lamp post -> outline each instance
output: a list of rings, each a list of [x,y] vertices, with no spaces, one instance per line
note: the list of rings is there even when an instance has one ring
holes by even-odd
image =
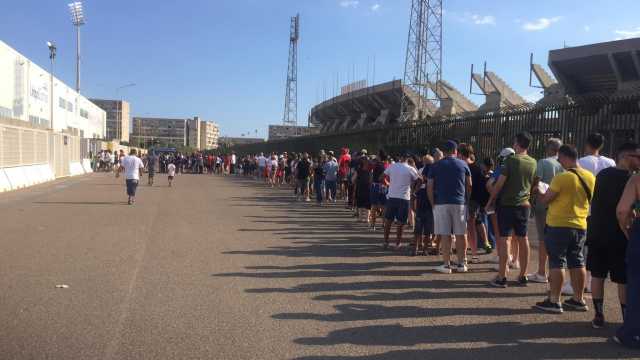
[[[78,0],[77,2],[69,3],[68,5],[71,15],[72,22],[76,29],[77,50],[76,59],[76,91],[80,94],[80,26],[85,24],[82,2]]]
[[[130,83],[116,88],[116,99],[118,99],[119,103],[118,118],[116,119],[118,128],[117,135],[119,140],[123,138],[122,129],[122,113],[123,107],[122,109],[123,98],[119,96],[120,90],[127,88],[136,86],[136,84],[134,83]],[[126,131],[129,131],[128,125]]]
[[[54,43],[48,41],[47,44],[49,51],[49,57],[51,62],[50,71],[50,127],[53,132],[54,130],[54,125],[53,121],[54,113],[54,107],[53,103],[54,99],[53,91],[54,87],[54,78],[53,74],[54,70],[54,62],[56,55],[57,48]]]

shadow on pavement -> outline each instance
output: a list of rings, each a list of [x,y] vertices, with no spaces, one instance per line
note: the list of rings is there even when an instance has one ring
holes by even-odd
[[[296,285],[269,287],[266,281],[264,287],[245,289],[248,294],[308,294],[313,301],[343,302],[331,305],[335,311],[330,313],[298,312],[284,312],[271,315],[275,319],[285,321],[318,321],[346,325],[323,336],[297,338],[292,341],[322,354],[337,346],[365,346],[352,352],[367,355],[311,356],[295,358],[299,360],[355,360],[442,359],[557,359],[574,358],[597,359],[626,359],[640,356],[607,341],[615,329],[613,325],[605,330],[592,330],[586,322],[571,320],[536,323],[525,320],[538,312],[528,306],[544,297],[546,287],[533,285],[523,290],[516,288],[498,290],[489,288],[485,279],[480,280],[426,273],[438,264],[438,259],[418,257],[401,261],[396,258],[403,253],[381,249],[382,232],[368,232],[365,226],[355,223],[351,213],[338,204],[320,207],[294,201],[291,191],[266,188],[258,196],[234,197],[230,206],[257,207],[266,215],[253,215],[245,217],[257,228],[240,228],[244,232],[270,232],[273,238],[281,239],[285,245],[246,250],[223,252],[229,255],[275,256],[288,258],[339,259],[334,262],[308,264],[248,266],[245,271],[210,275],[220,277],[271,279],[300,279]],[[424,319],[424,323],[443,318],[448,320],[445,325],[406,326],[401,323],[407,319]],[[460,318],[486,322],[474,324],[449,324],[448,318]],[[501,300],[521,300],[521,306],[502,306]],[[257,186],[254,181],[245,179],[238,184],[253,188]],[[424,303],[432,300],[443,301],[436,306],[426,307]],[[474,272],[489,271],[488,266],[476,266]],[[352,322],[370,322],[365,326],[350,326]],[[376,321],[393,321],[397,324],[376,324]],[[389,351],[380,347],[406,347]],[[462,305],[450,304],[454,300],[463,300]],[[317,283],[315,279],[337,279]],[[478,298],[478,306],[473,307],[473,300]],[[413,235],[406,231],[405,241]],[[414,301],[408,305],[397,302]],[[549,315],[540,314],[539,320]],[[365,281],[368,276],[377,279]],[[426,346],[433,349],[415,349]],[[348,281],[354,277],[361,281]]]

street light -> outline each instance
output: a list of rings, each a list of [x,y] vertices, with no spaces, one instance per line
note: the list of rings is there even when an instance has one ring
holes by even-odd
[[[50,73],[50,127],[53,132],[54,130],[53,118],[54,116],[54,107],[53,103],[54,95],[53,96],[54,82],[53,80],[54,76],[53,74],[54,70],[54,62],[56,55],[57,48],[53,42],[47,41],[47,46],[49,50],[50,55],[49,56],[51,62]]]
[[[81,0],[76,2],[70,3],[68,5],[71,14],[72,24],[76,27],[77,43],[76,73],[76,91],[80,94],[80,26],[85,24],[83,8]]]

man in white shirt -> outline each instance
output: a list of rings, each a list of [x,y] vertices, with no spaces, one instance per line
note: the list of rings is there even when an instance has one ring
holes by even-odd
[[[135,202],[135,197],[138,184],[144,167],[143,163],[141,159],[137,157],[137,153],[136,149],[131,149],[129,156],[124,157],[121,161],[120,171],[124,172],[125,176],[127,193],[128,197],[128,204],[131,205]]]
[[[267,165],[267,159],[262,152],[260,154],[257,159],[258,167],[258,171],[257,178],[259,179],[265,176],[265,169]]]
[[[236,172],[236,168],[237,158],[235,152],[232,152],[230,162],[230,174],[235,174]]]
[[[385,170],[384,174],[389,177],[390,183],[388,190],[385,212],[384,241],[384,249],[388,248],[389,242],[389,236],[393,222],[396,221],[398,225],[397,230],[397,243],[401,244],[403,226],[407,223],[410,205],[411,187],[415,181],[421,178],[416,169],[410,166],[406,162],[406,157],[403,157],[400,162],[394,163]]]
[[[604,136],[599,133],[594,133],[589,135],[586,141],[585,150],[586,155],[578,160],[579,166],[591,172],[595,177],[603,169],[616,166],[615,160],[599,154],[604,144]]]

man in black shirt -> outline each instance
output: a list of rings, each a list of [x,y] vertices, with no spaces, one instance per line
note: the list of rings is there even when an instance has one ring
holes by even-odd
[[[308,153],[304,153],[302,159],[298,163],[296,167],[296,176],[298,188],[300,189],[300,196],[303,196],[305,201],[308,202],[310,201],[309,192],[309,184],[311,163]]]
[[[623,316],[626,302],[625,286],[627,281],[625,260],[627,244],[627,239],[618,224],[616,213],[617,204],[632,173],[640,168],[640,153],[638,144],[632,143],[626,143],[619,148],[617,166],[604,169],[598,173],[591,205],[591,214],[589,218],[587,243],[589,247],[587,259],[587,269],[592,273],[592,293],[595,315],[591,325],[595,328],[603,328],[605,323],[603,312],[604,283],[609,274],[612,281],[618,284],[618,290]]]

